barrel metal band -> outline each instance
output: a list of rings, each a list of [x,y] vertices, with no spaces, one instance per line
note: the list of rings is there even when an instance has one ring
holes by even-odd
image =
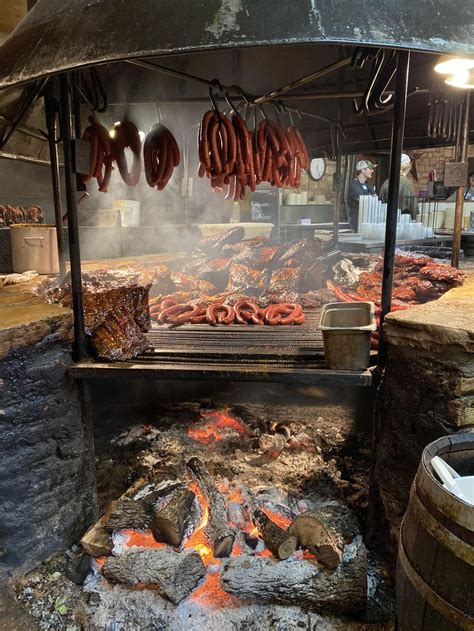
[[[404,549],[401,537],[400,536],[398,555],[398,559],[404,572],[414,587],[420,594],[428,604],[445,618],[465,631],[471,631],[474,627],[474,618],[456,608],[445,600],[432,589],[420,576],[414,569],[407,557]]]
[[[455,535],[437,520],[433,516],[427,509],[418,495],[417,490],[416,483],[413,483],[410,499],[410,507],[424,528],[440,543],[453,554],[470,565],[474,567],[474,547],[470,545]]]

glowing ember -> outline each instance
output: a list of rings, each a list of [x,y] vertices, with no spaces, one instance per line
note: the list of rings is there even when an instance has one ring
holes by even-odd
[[[215,561],[213,554],[206,537],[204,531],[207,525],[209,517],[209,507],[208,502],[197,482],[193,481],[188,484],[188,486],[197,496],[201,508],[202,514],[198,525],[183,547],[188,548],[194,548],[200,555],[203,561],[206,565],[211,562]]]
[[[211,444],[216,441],[222,441],[232,432],[240,434],[247,435],[247,431],[245,427],[240,421],[221,411],[211,411],[207,412],[201,411],[201,415],[204,420],[198,426],[187,428],[187,435],[193,439],[204,444]]]
[[[282,529],[287,530],[290,525],[292,520],[286,516],[280,513],[273,511],[266,506],[262,508],[262,512],[264,512],[267,516],[270,519]]]
[[[228,503],[233,502],[239,503],[240,504],[244,504],[244,501],[241,490],[240,488],[234,488],[227,496],[226,498]]]
[[[316,560],[317,558],[318,557],[307,550],[304,550],[303,555],[303,559],[310,560]]]
[[[240,556],[242,553],[242,549],[240,544],[237,540],[234,544],[233,549],[231,555],[233,557]]]
[[[220,583],[220,573],[207,575],[204,583],[200,586],[191,594],[190,599],[199,602],[201,605],[212,608],[233,607],[237,607],[241,604],[238,598],[232,596],[223,590]]]
[[[128,529],[121,531],[122,535],[126,536],[126,540],[124,541],[124,545],[129,548],[134,547],[158,548],[157,549],[168,547],[165,543],[157,542],[153,536],[152,532],[148,530],[141,532],[135,530]]]

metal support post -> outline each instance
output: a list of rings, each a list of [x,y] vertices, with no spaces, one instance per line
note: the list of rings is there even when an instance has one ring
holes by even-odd
[[[404,133],[410,55],[409,51],[397,51],[397,68],[394,103],[392,131],[388,197],[384,253],[381,305],[381,311],[379,331],[379,343],[378,364],[379,368],[385,367],[387,356],[387,347],[383,329],[383,322],[385,317],[391,310],[396,238],[397,219],[399,200],[400,172]]]
[[[60,75],[60,125],[63,144],[67,211],[71,280],[74,320],[74,334],[73,357],[74,361],[78,361],[84,357],[86,351],[85,346],[84,318],[79,239],[79,232],[76,193],[76,179],[74,163],[74,152],[73,125],[71,107],[71,85],[68,73]]]
[[[64,244],[64,235],[62,221],[62,209],[58,150],[57,146],[58,140],[56,115],[58,108],[57,100],[53,97],[52,79],[47,86],[47,91],[45,95],[45,108],[50,158],[54,208],[57,239],[60,278],[63,279],[66,273],[65,266],[66,256]]]
[[[459,260],[461,245],[461,236],[463,219],[464,201],[464,185],[457,188],[456,197],[454,223],[452,249],[452,266],[459,267]],[[460,149],[459,162],[467,162],[468,156],[469,132],[470,91],[466,91],[464,102],[462,126],[459,141]]]

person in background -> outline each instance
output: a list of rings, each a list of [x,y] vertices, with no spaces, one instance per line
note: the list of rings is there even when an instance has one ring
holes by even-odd
[[[418,212],[418,206],[416,194],[413,183],[407,176],[411,168],[411,158],[406,154],[402,154],[401,159],[400,188],[399,186],[399,208],[403,214],[410,214],[412,219],[415,219]],[[385,203],[388,201],[388,191],[389,181],[387,178],[382,185],[380,191],[380,200]]]
[[[365,160],[359,160],[356,165],[356,176],[351,182],[349,186],[347,203],[350,213],[350,226],[356,233],[358,228],[359,204],[359,197],[362,195],[376,195],[375,188],[369,181],[372,177],[374,169],[377,165]]]
[[[465,191],[464,198],[467,201],[474,201],[474,172],[470,172],[468,180],[468,184]]]

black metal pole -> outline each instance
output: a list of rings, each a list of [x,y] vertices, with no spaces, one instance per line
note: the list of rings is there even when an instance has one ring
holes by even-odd
[[[409,51],[398,51],[397,56],[397,68],[394,103],[391,148],[388,197],[385,240],[384,255],[379,336],[378,367],[382,368],[386,365],[387,353],[387,347],[383,329],[383,322],[385,317],[391,310],[396,238],[397,218],[399,202],[400,171],[404,132],[410,55]]]
[[[342,194],[342,160],[341,135],[338,128],[336,131],[336,165],[335,169],[333,189],[335,192],[334,206],[333,221],[333,233],[332,240],[334,246],[337,246],[339,235],[339,228]]]
[[[452,249],[452,266],[459,267],[459,263],[461,244],[462,228],[465,190],[464,185],[459,187],[456,192],[455,214],[454,221]],[[470,91],[466,91],[463,110],[463,114],[461,132],[459,139],[459,157],[457,158],[459,162],[467,162],[468,158],[469,134]]]
[[[60,117],[61,133],[63,144],[67,210],[70,265],[74,320],[74,334],[73,357],[74,361],[78,361],[84,357],[85,351],[84,318],[81,273],[81,263],[79,241],[79,232],[76,193],[76,178],[74,164],[74,154],[73,125],[71,109],[71,87],[68,73],[60,75]]]
[[[51,167],[51,172],[53,195],[53,200],[55,217],[57,240],[60,278],[63,279],[65,275],[65,263],[66,257],[64,243],[64,235],[62,221],[62,209],[59,164],[57,144],[57,124],[56,120],[57,102],[53,95],[52,84],[50,80],[45,97],[45,109]]]

